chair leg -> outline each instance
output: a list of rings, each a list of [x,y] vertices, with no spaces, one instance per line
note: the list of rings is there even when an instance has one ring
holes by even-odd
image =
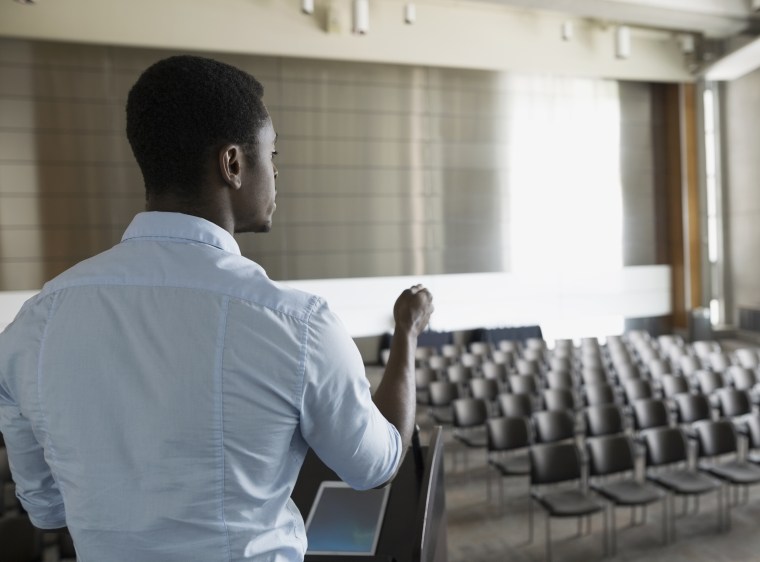
[[[611,544],[610,551],[613,556],[616,552],[617,547],[616,528],[616,520],[615,505],[613,504],[610,509],[611,519]]]
[[[609,542],[609,525],[607,509],[602,511],[603,519],[603,555],[605,556],[609,553],[610,549]],[[615,505],[611,504],[614,519],[614,513]]]
[[[545,528],[546,536],[546,543],[545,547],[546,551],[546,562],[551,562],[552,558],[551,543],[551,529],[550,524],[551,518],[548,512],[546,514],[546,530]]]
[[[487,503],[490,504],[491,496],[491,471],[486,458],[486,471],[487,469],[486,478],[486,489]]]
[[[504,486],[503,483],[504,477],[501,475],[499,475],[499,512],[503,514],[504,493],[504,489],[503,491]]]
[[[662,516],[663,540],[663,544],[666,545],[669,543],[669,535],[668,531],[669,523],[667,501],[667,494],[662,501]]]
[[[731,527],[731,512],[732,506],[730,501],[727,501],[725,508],[725,521],[726,531],[730,531]],[[731,490],[731,486],[728,486],[726,490],[726,495],[729,495]]]
[[[534,500],[531,496],[529,499],[529,535],[528,542],[530,545],[533,541],[533,537],[534,515],[534,509],[533,504]]]

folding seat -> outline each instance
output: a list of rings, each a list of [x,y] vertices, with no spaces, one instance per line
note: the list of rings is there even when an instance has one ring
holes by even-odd
[[[742,348],[734,350],[734,355],[737,359],[737,363],[742,366],[749,369],[757,369],[760,365],[760,358],[757,348]]]
[[[475,398],[460,398],[452,400],[452,418],[453,437],[465,447],[465,455],[464,466],[466,471],[468,467],[469,449],[486,447],[485,425],[488,418],[488,412],[485,400]],[[454,461],[456,471],[456,456],[454,456]]]
[[[574,439],[576,435],[576,426],[574,414],[567,410],[545,410],[532,413],[532,419],[537,443],[546,443]]]
[[[433,381],[428,386],[429,395],[428,414],[431,418],[433,422],[446,425],[451,424],[453,420],[452,403],[455,399],[459,398],[459,389],[458,385],[449,381]]]
[[[478,378],[469,380],[470,395],[474,398],[482,400],[486,403],[488,414],[490,416],[495,416],[497,411],[496,398],[499,393],[499,387],[496,380],[484,378]]]
[[[670,425],[670,418],[668,408],[664,400],[649,398],[635,400],[632,404],[634,427],[635,430],[640,431],[657,427],[666,427]]]
[[[530,475],[530,460],[526,452],[531,443],[531,431],[529,419],[525,417],[498,417],[489,419],[486,423],[487,439],[487,453],[488,465],[499,472],[499,508],[503,509],[503,477],[524,477]],[[491,492],[491,477],[492,471],[489,470],[487,476],[487,494],[490,500]]]
[[[600,405],[590,406],[584,410],[585,431],[586,437],[592,437],[622,433],[625,431],[624,418],[621,408],[615,404],[598,404]]]
[[[502,417],[530,417],[534,411],[532,398],[527,394],[501,393],[496,397]]]
[[[604,383],[596,383],[594,384],[588,384],[582,387],[583,394],[586,405],[591,406],[602,404],[612,404],[616,403],[616,397],[614,388],[610,384]]]
[[[697,497],[713,491],[717,492],[718,500],[718,529],[723,530],[723,488],[720,482],[706,474],[688,467],[688,450],[686,436],[680,428],[676,427],[653,428],[642,433],[642,439],[645,446],[646,456],[646,471],[647,479],[670,492],[670,531],[669,535],[674,539],[676,535],[674,498],[678,496],[689,497]]]
[[[760,467],[738,457],[738,441],[735,426],[728,420],[712,420],[695,423],[694,428],[698,439],[700,463],[698,469],[720,480],[730,487],[745,487],[760,483]],[[730,528],[731,501],[729,494],[726,502],[726,527]],[[726,461],[726,455],[732,455],[732,459]]]
[[[585,490],[582,481],[582,465],[580,451],[575,443],[546,443],[530,447],[531,471],[530,475],[531,495],[529,518],[529,542],[533,541],[533,501],[542,507],[546,514],[546,536],[544,561],[548,562],[552,561],[551,536],[551,518],[564,518],[571,517],[578,518],[579,531],[584,517],[589,519],[593,514],[601,513],[604,521],[603,546],[606,555],[607,520],[604,504]],[[571,488],[562,487],[559,489],[556,485],[569,482],[577,483]]]
[[[638,480],[635,475],[635,461],[634,444],[630,436],[619,433],[618,434],[592,438],[587,441],[589,465],[590,488],[610,502],[611,528],[611,545],[610,550],[613,555],[616,551],[617,535],[615,512],[617,507],[644,507],[656,502],[662,502],[663,524],[663,542],[668,543],[667,528],[667,496],[662,490],[647,482]],[[616,478],[610,479],[613,474]]]

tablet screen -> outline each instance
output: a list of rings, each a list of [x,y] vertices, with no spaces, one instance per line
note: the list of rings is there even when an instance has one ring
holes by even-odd
[[[374,555],[385,512],[390,486],[380,489],[361,491],[354,490],[344,483],[335,481],[326,481],[321,483],[306,522],[306,530],[308,545],[306,554],[357,555]]]

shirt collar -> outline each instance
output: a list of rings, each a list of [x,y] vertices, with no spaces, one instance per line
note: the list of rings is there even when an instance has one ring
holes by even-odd
[[[129,240],[141,238],[158,238],[177,239],[197,242],[213,246],[227,252],[239,255],[241,254],[238,244],[231,234],[217,225],[205,219],[190,215],[178,213],[150,211],[137,214],[129,225],[122,238],[122,242]]]

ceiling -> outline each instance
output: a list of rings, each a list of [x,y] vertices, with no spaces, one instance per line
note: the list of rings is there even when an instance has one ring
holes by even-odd
[[[696,34],[713,39],[725,39],[747,33],[755,35],[760,24],[760,11],[753,10],[753,3],[760,9],[760,0],[476,0],[519,8],[565,14],[571,17],[588,19],[615,24],[625,24],[629,26]]]

